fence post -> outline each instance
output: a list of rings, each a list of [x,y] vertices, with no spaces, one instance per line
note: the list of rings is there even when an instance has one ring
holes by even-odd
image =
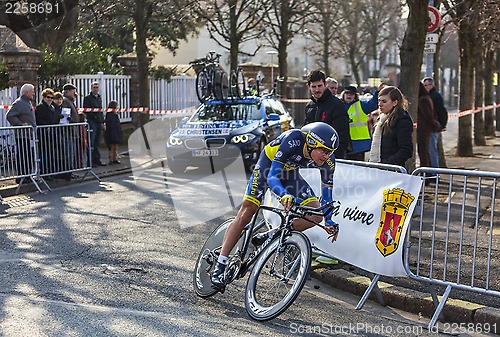
[[[99,84],[100,93],[103,104],[103,108],[105,108],[107,105],[108,104],[104,102],[108,102],[107,95],[107,90],[104,79],[104,75],[103,72],[98,72],[97,75],[98,79],[97,81]]]

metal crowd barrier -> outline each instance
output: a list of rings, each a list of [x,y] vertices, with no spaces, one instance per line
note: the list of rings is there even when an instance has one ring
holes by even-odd
[[[497,181],[500,177],[500,173],[475,171],[444,169],[418,168],[411,175],[423,176],[428,185],[424,184],[421,192],[419,209],[415,210],[411,225],[408,231],[405,256],[405,268],[409,277],[428,284],[436,309],[428,328],[434,326],[439,317],[452,289],[464,290],[492,296],[500,297],[500,245],[498,236],[494,237],[494,217],[498,215],[499,206],[496,201]],[[436,293],[435,285],[446,287],[440,302]]]
[[[38,167],[36,159],[38,154],[37,152],[35,130],[32,126],[20,126],[16,127],[0,127],[0,181],[15,179],[19,182],[18,190],[26,178],[29,178],[41,193],[41,190],[34,178],[37,174]],[[0,195],[0,200],[4,200],[1,197]]]
[[[92,170],[92,166],[89,143],[91,131],[87,123],[75,123],[71,124],[65,124],[41,126],[36,126],[36,134],[38,142],[39,154],[37,161],[39,165],[39,178],[45,183],[46,178],[65,174],[68,175],[73,172],[82,171],[87,171],[82,178],[82,181],[89,172],[97,179],[100,180]]]
[[[30,179],[41,194],[42,191],[36,181],[41,182],[50,190],[46,180],[50,177],[65,177],[71,179],[71,172],[86,171],[81,180],[90,172],[97,180],[101,181],[92,170],[92,165],[89,145],[90,131],[87,123],[69,124],[39,126],[34,128],[30,126],[0,127],[0,181],[17,179],[19,183],[16,193],[18,193],[21,185],[26,178]]]

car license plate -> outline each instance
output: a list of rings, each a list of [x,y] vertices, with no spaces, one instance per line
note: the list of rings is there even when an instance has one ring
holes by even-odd
[[[218,156],[219,154],[219,153],[218,149],[214,149],[208,150],[209,149],[204,149],[202,150],[193,150],[193,157],[201,157]]]

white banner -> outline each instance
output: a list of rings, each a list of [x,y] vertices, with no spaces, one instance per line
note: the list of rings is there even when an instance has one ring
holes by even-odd
[[[333,199],[336,207],[333,212],[332,220],[339,224],[340,230],[337,240],[332,242],[327,233],[322,229],[316,226],[305,232],[315,246],[345,262],[374,273],[389,276],[407,276],[403,264],[403,252],[405,235],[420,192],[421,178],[414,176],[375,169],[337,163],[334,178]]]

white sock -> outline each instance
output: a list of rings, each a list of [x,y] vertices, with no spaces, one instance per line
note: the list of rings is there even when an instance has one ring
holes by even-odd
[[[222,264],[227,265],[228,261],[228,257],[220,255],[219,254],[218,261],[218,262]]]

